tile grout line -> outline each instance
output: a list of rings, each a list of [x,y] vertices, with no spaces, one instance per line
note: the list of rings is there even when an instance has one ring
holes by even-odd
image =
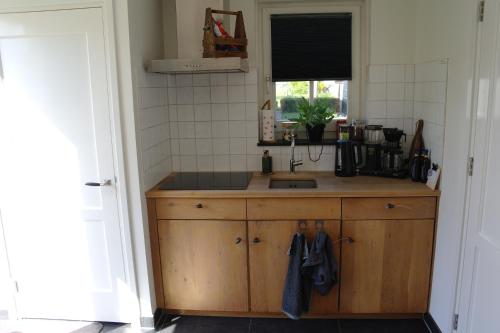
[[[340,323],[340,319],[337,319],[337,323],[338,333],[342,333],[341,324]]]
[[[249,319],[248,332],[246,333],[251,333],[252,320],[254,319],[250,318]]]

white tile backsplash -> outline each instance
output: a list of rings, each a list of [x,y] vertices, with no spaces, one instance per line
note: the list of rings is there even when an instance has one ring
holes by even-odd
[[[387,82],[397,82],[402,83],[400,82],[405,82],[405,65],[388,65],[387,68]]]
[[[178,138],[183,139],[195,138],[195,123],[196,122],[193,121],[189,122],[178,122],[178,127],[179,133]]]
[[[387,98],[387,84],[385,83],[370,83],[368,84],[367,93],[367,100],[370,101],[385,101]]]
[[[403,83],[388,83],[387,86],[387,100],[390,101],[403,101],[405,97],[405,84]]]
[[[228,86],[228,99],[229,103],[232,103],[245,102],[245,86],[238,85],[236,86]]]
[[[229,122],[227,121],[212,121],[212,136],[215,138],[228,138],[229,136]]]
[[[211,122],[195,122],[195,136],[198,140],[198,138],[210,139],[212,136],[212,129]]]
[[[181,105],[182,104],[192,105],[194,100],[194,92],[193,87],[178,87],[177,90],[177,104]]]
[[[196,154],[199,155],[213,155],[213,152],[212,139],[208,138],[197,138],[196,141]]]
[[[246,171],[247,169],[247,160],[246,155],[231,155],[230,158],[230,170],[233,171]]]
[[[193,101],[194,99],[194,104],[206,104],[211,102],[211,98],[210,87],[194,87],[193,90],[194,96]]]
[[[260,170],[262,150],[269,148],[275,171],[288,169],[289,147],[257,147],[258,129],[257,70],[252,68],[250,73],[228,73],[160,75],[144,73],[140,80],[140,109],[138,113],[145,187],[150,187],[171,170],[182,171],[195,171]],[[415,65],[375,65],[369,67],[366,110],[367,123],[403,128],[411,139],[416,119],[420,117],[426,121],[424,137],[437,161],[442,160],[445,113],[447,65],[441,61]],[[321,161],[317,163],[309,162],[306,147],[297,147],[297,157],[305,160],[301,170],[332,170],[334,154],[333,147],[325,147]],[[311,150],[311,156],[320,152],[314,145]]]
[[[214,103],[227,103],[228,101],[228,89],[227,85],[225,86],[212,86],[211,89],[211,102]]]
[[[244,121],[229,121],[229,137],[232,138],[244,138],[247,136],[246,133],[246,122]]]
[[[415,66],[415,82],[414,97],[413,124],[419,119],[424,119],[424,127],[423,136],[425,145],[430,151],[432,161],[441,165],[443,160],[443,148],[444,144],[446,108],[447,75],[448,71],[448,65],[446,60],[422,63]]]
[[[193,172],[197,171],[197,156],[195,155],[188,155],[184,156],[180,156],[180,168],[182,171]]]
[[[199,171],[212,172],[214,168],[214,156],[210,155],[197,155],[197,171]]]
[[[227,86],[228,84],[227,73],[214,73],[210,74],[210,84],[212,87],[217,86]]]
[[[232,155],[236,155],[247,154],[246,149],[247,147],[246,142],[246,138],[231,138],[230,141],[230,154]]]
[[[230,103],[228,106],[229,120],[245,120],[246,118],[246,104],[244,103]],[[256,110],[253,111],[256,113]]]
[[[177,88],[182,87],[192,87],[193,85],[193,75],[191,74],[178,74],[176,75],[175,76],[175,83]]]
[[[211,121],[212,119],[211,104],[199,104],[194,106],[194,109],[195,121]]]
[[[227,78],[228,80],[228,85],[230,86],[241,85],[245,85],[245,73],[229,73]]]
[[[386,118],[387,110],[387,102],[385,101],[368,101],[367,103],[366,116],[368,119],[377,118]]]
[[[445,113],[447,82],[447,62],[442,60],[411,65],[375,65],[369,66],[369,81],[367,85],[365,118],[368,124],[379,124],[388,127],[397,127],[403,129],[409,138],[404,146],[409,147],[415,128],[415,124],[419,118],[424,120],[424,141],[427,147],[431,149],[434,162],[442,163],[442,151],[444,136]]]
[[[213,151],[214,155],[229,155],[230,151],[230,142],[229,138],[225,137],[223,138],[214,138],[212,139],[213,145]]]
[[[229,119],[228,114],[228,105],[224,103],[225,104],[212,104],[211,106],[212,116],[212,120],[214,121],[223,120],[227,120]]]
[[[193,86],[196,87],[209,87],[210,85],[210,75],[208,74],[194,74],[193,77]]]
[[[163,98],[160,92],[147,92],[153,95],[153,100],[148,103],[164,103],[169,106],[155,111],[162,110],[168,120],[165,127],[169,133],[169,139],[165,149],[168,160],[173,171],[242,171],[246,170],[257,171],[261,170],[261,159],[264,149],[270,149],[275,170],[288,170],[290,147],[257,147],[259,124],[258,126],[257,69],[251,69],[249,73],[181,74],[151,78],[150,85],[166,85]],[[320,163],[307,162],[300,170],[333,170],[333,147],[326,147]],[[376,99],[380,99],[383,104],[383,117],[387,111],[386,91],[387,83],[384,81],[381,87],[382,91]],[[153,144],[158,136],[164,135],[159,129],[149,134],[147,141]],[[162,118],[151,110],[153,120],[147,119],[146,126],[153,125]],[[304,147],[297,147],[297,158],[305,159],[306,155]],[[391,75],[405,76],[405,67],[396,74],[397,68],[391,69]],[[148,155],[149,162],[154,152]],[[384,78],[386,69],[384,65],[383,70]],[[311,151],[316,151],[314,145]]]
[[[196,140],[194,139],[184,139],[179,141],[179,149],[180,155],[195,155],[196,153]]]
[[[194,107],[191,103],[190,105],[178,105],[176,106],[177,118],[178,121],[194,121],[195,118],[194,113]]]
[[[247,85],[246,88],[246,102],[251,103],[252,103],[257,101],[257,85]]]
[[[169,81],[169,77],[161,74],[147,73],[141,68],[137,70],[139,79],[137,89],[139,93],[139,104],[135,111],[136,116],[138,120],[138,139],[140,143],[139,158],[142,186],[145,191],[150,188],[164,177],[164,175],[172,170],[172,162],[171,158],[172,150],[172,145],[170,140],[172,133],[169,122],[170,119],[175,119],[176,115],[176,108],[168,105],[168,98],[169,92],[167,88]],[[176,91],[171,92],[175,95]]]
[[[164,105],[165,97],[165,88],[152,88],[146,87],[148,88],[140,88],[140,109],[162,106]]]

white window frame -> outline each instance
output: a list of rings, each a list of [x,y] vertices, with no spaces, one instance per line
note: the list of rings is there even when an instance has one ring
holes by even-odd
[[[367,44],[367,27],[365,2],[361,0],[330,3],[312,3],[305,0],[291,3],[261,2],[258,11],[259,15],[258,20],[258,35],[261,41],[257,43],[261,48],[258,52],[261,59],[262,68],[259,72],[259,82],[261,82],[259,93],[260,100],[271,100],[272,107],[276,109],[275,100],[275,83],[271,82],[272,72],[271,47],[271,31],[270,16],[274,14],[296,14],[319,13],[352,13],[352,79],[349,85],[349,97],[348,102],[349,106],[348,115],[348,121],[361,118],[362,112],[363,90],[361,84],[366,76],[366,63],[368,49]],[[335,126],[335,121],[333,121],[327,126],[327,130],[334,130]]]

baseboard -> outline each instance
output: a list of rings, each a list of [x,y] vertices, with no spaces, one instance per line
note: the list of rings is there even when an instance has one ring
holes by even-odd
[[[154,328],[154,317],[141,317],[140,319],[140,323],[142,328]]]
[[[162,308],[157,308],[154,314],[153,321],[154,319],[154,325],[155,331],[158,331],[163,329],[166,328],[172,324],[172,320],[177,317],[178,317],[178,315],[174,315],[167,313],[167,310]]]
[[[442,333],[441,329],[438,326],[430,313],[425,313],[423,317],[423,319],[425,323],[429,329],[431,333]]]

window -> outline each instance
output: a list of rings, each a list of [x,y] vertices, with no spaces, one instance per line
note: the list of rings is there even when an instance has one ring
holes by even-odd
[[[275,82],[275,104],[279,117],[279,121],[293,119],[298,117],[297,103],[302,97],[312,102],[319,99],[326,100],[336,115],[335,119],[343,119],[347,118],[348,109],[349,81],[293,81],[291,82]]]
[[[365,10],[362,2],[353,0],[351,4],[317,3],[313,4],[306,1],[298,1],[291,4],[262,4],[259,9],[261,21],[259,34],[263,40],[261,82],[265,82],[260,93],[264,100],[270,99],[276,112],[276,122],[295,118],[298,112],[296,105],[298,99],[303,98],[313,101],[319,98],[328,100],[335,112],[337,119],[356,118],[360,117],[360,84],[362,73],[361,55],[366,49],[366,33],[361,33],[367,22],[361,22]],[[327,127],[327,131],[334,131],[335,125],[333,121]],[[281,131],[282,125],[277,123],[277,130]],[[282,19],[279,23],[276,19]]]

